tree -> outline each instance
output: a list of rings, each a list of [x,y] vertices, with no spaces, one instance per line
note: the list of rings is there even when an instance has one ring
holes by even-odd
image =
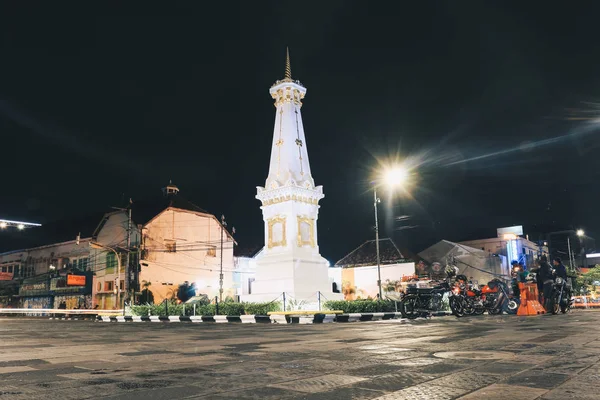
[[[588,290],[591,285],[592,290],[595,291],[596,287],[600,285],[600,265],[596,265],[596,266],[585,273],[580,275],[577,279],[577,285],[583,289]]]

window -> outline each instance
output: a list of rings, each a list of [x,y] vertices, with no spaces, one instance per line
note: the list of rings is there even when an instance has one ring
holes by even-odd
[[[117,265],[117,261],[114,253],[111,252],[106,254],[106,274],[113,274],[115,271]]]
[[[120,292],[121,291],[125,290],[124,289],[124,280],[120,280],[119,285]]]
[[[216,246],[210,246],[208,250],[207,251],[207,256],[210,257],[216,257]]]
[[[8,266],[8,271],[9,273],[13,273],[13,266],[11,265],[12,266]]]
[[[114,287],[114,285],[112,281],[105,281],[104,284],[104,291],[108,292],[112,292]]]
[[[1,272],[5,272],[3,273],[7,272],[7,267],[5,266],[3,266],[1,270]]]
[[[101,292],[102,290],[102,284],[101,282],[97,282],[97,292]]]
[[[19,266],[17,265],[15,266],[14,267],[14,275],[17,276],[19,275]]]
[[[166,243],[165,241],[166,251],[167,252],[172,253],[176,252],[176,242],[172,241],[167,241]]]
[[[83,271],[85,271],[87,270],[88,262],[88,258],[80,258],[78,261],[78,268]]]

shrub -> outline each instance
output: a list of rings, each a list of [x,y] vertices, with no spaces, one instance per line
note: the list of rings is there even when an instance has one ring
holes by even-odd
[[[252,315],[266,315],[270,312],[281,311],[281,303],[277,302],[270,302],[268,303],[242,303],[244,307],[245,314]]]
[[[219,304],[219,314],[231,316],[247,315],[267,315],[268,312],[281,310],[281,304],[276,302],[266,303],[246,303],[224,302]],[[167,316],[164,302],[159,304],[154,304],[136,305],[131,307],[132,314],[136,316]],[[172,316],[183,315],[191,316],[194,315],[194,306],[190,304],[178,304],[171,299],[168,303],[168,315]],[[196,304],[195,311],[195,315],[200,316],[212,316],[216,314],[216,304]]]
[[[346,313],[362,313],[385,312],[395,312],[395,305],[393,301],[385,300],[382,301],[378,300],[355,300],[353,301],[328,301],[324,303],[324,307],[329,310],[340,310]]]

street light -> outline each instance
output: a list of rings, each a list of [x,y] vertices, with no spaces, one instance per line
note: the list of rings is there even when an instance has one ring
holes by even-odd
[[[409,171],[403,166],[395,166],[386,170],[383,175],[382,180],[388,188],[393,188],[405,184],[409,176]],[[377,283],[379,292],[379,300],[383,300],[382,294],[381,273],[380,259],[379,236],[378,213],[378,204],[380,200],[377,195],[377,182],[373,185],[374,199],[375,231],[376,251],[377,265],[378,279]]]
[[[583,237],[585,234],[583,230],[581,229],[579,229],[576,231],[576,235],[580,237]]]
[[[89,242],[91,248],[98,249],[103,249],[114,252],[117,262],[117,266],[118,270],[117,275],[117,279],[115,283],[115,287],[113,290],[116,297],[116,302],[119,307],[120,305],[120,300],[119,296],[120,292],[120,278],[121,264],[121,260],[118,252],[114,248],[95,242]]]

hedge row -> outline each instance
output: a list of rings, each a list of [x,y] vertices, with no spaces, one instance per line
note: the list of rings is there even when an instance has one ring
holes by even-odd
[[[231,316],[246,315],[267,315],[268,312],[278,311],[282,308],[278,302],[268,303],[246,303],[224,302],[219,304],[219,315],[227,315]],[[167,311],[170,316],[185,315],[189,316],[194,315],[194,305],[177,304],[174,302],[169,302],[165,308],[165,303],[157,304],[138,305],[130,307],[132,314],[138,316],[167,316]],[[195,310],[195,315],[211,316],[216,314],[216,304],[209,304],[207,305],[196,305]]]
[[[328,301],[324,303],[324,307],[329,310],[340,310],[346,313],[362,313],[385,312],[392,312],[396,311],[395,303],[393,301],[385,300],[356,300],[352,301]]]

